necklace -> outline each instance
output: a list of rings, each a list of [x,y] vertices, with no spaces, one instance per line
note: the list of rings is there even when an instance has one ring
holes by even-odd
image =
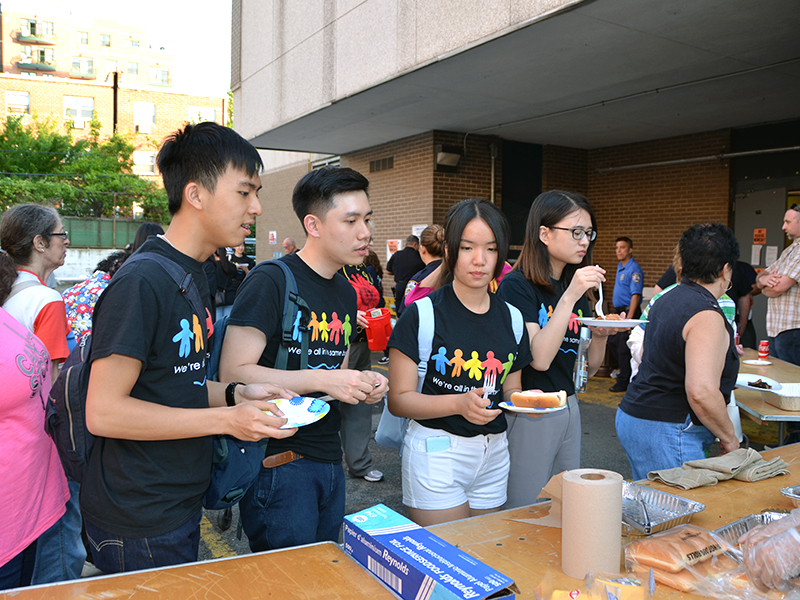
[[[157,237],[165,241],[171,246],[174,248],[175,248],[174,244],[163,234],[157,234]]]

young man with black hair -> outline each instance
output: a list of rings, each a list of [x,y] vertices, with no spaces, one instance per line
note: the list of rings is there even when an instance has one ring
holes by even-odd
[[[615,246],[616,255],[619,261],[613,291],[613,304],[615,314],[625,313],[627,318],[635,319],[639,318],[641,311],[640,305],[642,297],[644,278],[643,271],[633,256],[633,241],[627,237],[618,237]],[[625,392],[629,384],[632,372],[630,350],[626,344],[631,330],[626,330],[609,337],[607,344],[611,353],[617,358],[620,373],[615,384],[608,389],[613,392]]]
[[[290,437],[297,429],[280,430],[286,419],[264,414],[265,409],[282,416],[270,399],[293,396],[294,391],[268,384],[229,386],[205,380],[206,348],[213,329],[210,311],[198,316],[167,272],[150,259],[125,265],[114,277],[95,308],[91,355],[91,371],[86,406],[86,426],[97,437],[82,485],[81,505],[96,567],[106,573],[153,568],[197,560],[202,496],[210,484],[212,434],[231,434],[243,440]],[[202,299],[209,295],[201,263],[219,247],[241,244],[261,209],[258,197],[261,161],[256,150],[231,129],[209,122],[189,126],[167,137],[156,159],[167,191],[172,220],[165,234],[146,241],[139,251],[164,255],[190,274]]]
[[[350,168],[326,167],[309,172],[296,184],[291,201],[308,237],[301,251],[281,257],[296,278],[298,293],[310,307],[308,358],[308,369],[300,370],[300,340],[290,342],[287,370],[274,369],[281,338],[285,277],[279,269],[262,264],[251,271],[237,293],[221,354],[220,373],[222,381],[272,381],[308,396],[331,395],[329,415],[315,423],[300,428],[294,438],[270,441],[258,480],[239,503],[241,519],[253,552],[330,540],[337,542],[346,504],[340,435],[340,402],[373,404],[381,399],[389,387],[385,377],[375,372],[348,369],[349,343],[354,340],[357,323],[356,292],[347,280],[335,274],[345,265],[362,263],[369,250],[371,211],[367,193],[368,179]]]

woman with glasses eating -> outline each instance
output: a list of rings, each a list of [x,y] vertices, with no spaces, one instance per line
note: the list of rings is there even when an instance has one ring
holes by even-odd
[[[512,271],[504,278],[498,290],[500,297],[521,310],[529,336],[533,361],[522,370],[522,390],[539,389],[545,392],[565,391],[568,396],[567,409],[534,418],[521,414],[507,414],[509,449],[511,462],[506,509],[534,503],[538,495],[553,474],[580,467],[581,424],[573,377],[580,337],[580,317],[590,317],[590,305],[585,293],[605,282],[605,270],[592,264],[592,254],[597,226],[592,207],[583,195],[572,192],[552,190],[538,196],[531,206],[520,256]],[[588,375],[593,375],[601,364],[605,353],[607,336],[617,329],[594,329],[588,353]]]

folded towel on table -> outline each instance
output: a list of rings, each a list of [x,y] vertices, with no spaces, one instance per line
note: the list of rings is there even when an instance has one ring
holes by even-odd
[[[789,473],[787,469],[788,463],[779,458],[765,461],[758,452],[752,449],[740,448],[732,452],[717,457],[685,462],[682,467],[653,471],[648,474],[648,480],[659,480],[667,484],[685,489],[692,489],[698,487],[715,485],[719,481],[734,479],[751,482]]]

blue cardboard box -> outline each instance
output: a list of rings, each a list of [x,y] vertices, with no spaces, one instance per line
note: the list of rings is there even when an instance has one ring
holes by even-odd
[[[380,504],[344,518],[344,551],[370,571],[403,598],[409,600],[479,600],[489,597],[514,600],[516,590],[513,580],[477,560],[384,505]]]

